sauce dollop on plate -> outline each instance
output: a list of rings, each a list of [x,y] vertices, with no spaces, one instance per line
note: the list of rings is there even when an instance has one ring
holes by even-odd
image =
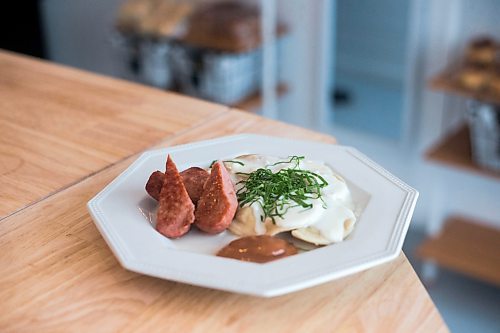
[[[292,255],[297,254],[297,249],[291,244],[285,240],[267,235],[260,235],[256,236],[248,236],[237,239],[231,242],[223,248],[217,253],[217,256],[231,258],[244,261],[259,263],[263,263],[278,259]]]

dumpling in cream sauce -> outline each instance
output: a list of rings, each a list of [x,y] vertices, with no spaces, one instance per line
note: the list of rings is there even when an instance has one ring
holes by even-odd
[[[263,235],[275,235],[282,232],[291,231],[292,236],[310,243],[318,245],[325,245],[336,242],[340,242],[351,233],[356,222],[355,207],[348,187],[344,179],[338,175],[328,166],[323,162],[307,160],[300,160],[298,168],[316,173],[325,179],[329,184],[321,189],[322,199],[307,199],[308,203],[312,204],[312,208],[306,209],[300,206],[290,207],[282,217],[276,216],[273,223],[271,217],[264,218],[264,212],[258,201],[239,208],[229,230],[238,236]],[[224,163],[231,176],[238,192],[244,185],[239,181],[246,180],[248,174],[260,168],[268,168],[274,173],[286,168],[296,167],[296,162],[287,163],[291,159],[260,155],[243,155]]]

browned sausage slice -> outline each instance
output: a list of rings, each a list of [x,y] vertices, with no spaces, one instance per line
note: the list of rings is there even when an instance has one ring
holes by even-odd
[[[210,174],[205,170],[201,168],[197,167],[192,167],[185,170],[180,173],[183,182],[190,197],[194,204],[196,204],[201,196],[203,189],[204,185]],[[154,171],[150,176],[147,183],[145,188],[148,194],[154,199],[158,200],[159,194],[161,189],[163,185],[164,178],[164,174],[160,171]]]
[[[195,223],[199,229],[208,233],[215,234],[223,231],[230,225],[235,214],[238,204],[236,195],[232,181],[227,171],[222,162],[218,161],[212,167],[210,176],[206,183],[202,194],[197,206],[195,213]]]
[[[159,198],[159,195],[164,182],[164,178],[165,176],[163,172],[159,171],[154,171],[150,176],[147,182],[145,187],[146,191],[150,196],[156,200],[160,199]]]
[[[170,238],[177,238],[183,235],[189,231],[191,225],[194,221],[194,206],[188,194],[175,164],[172,160],[170,156],[167,157],[166,170],[163,185],[159,197],[156,229],[162,234]]]
[[[202,194],[204,186],[206,182],[210,175],[206,170],[199,167],[190,167],[180,173],[184,184],[189,195],[194,204],[196,205],[200,198]]]

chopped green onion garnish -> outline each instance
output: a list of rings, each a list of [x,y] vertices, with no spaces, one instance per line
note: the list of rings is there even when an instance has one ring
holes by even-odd
[[[270,217],[274,223],[276,217],[282,218],[290,208],[299,206],[305,209],[311,209],[314,205],[308,200],[315,199],[322,199],[321,189],[328,185],[327,181],[320,175],[310,171],[300,169],[300,161],[305,158],[302,156],[291,156],[288,161],[282,161],[258,169],[250,173],[238,173],[238,175],[246,176],[247,178],[237,183],[243,186],[237,191],[237,195],[240,207],[256,203],[260,205],[264,213],[264,218]],[[284,168],[274,173],[268,168],[280,164],[294,164],[289,168]]]

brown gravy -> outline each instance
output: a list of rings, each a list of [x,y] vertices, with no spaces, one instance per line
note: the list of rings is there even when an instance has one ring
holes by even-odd
[[[218,256],[259,263],[263,263],[289,256],[297,253],[297,249],[288,242],[282,239],[266,235],[260,235],[258,236],[248,236],[237,239],[231,242],[219,251],[216,256]]]

